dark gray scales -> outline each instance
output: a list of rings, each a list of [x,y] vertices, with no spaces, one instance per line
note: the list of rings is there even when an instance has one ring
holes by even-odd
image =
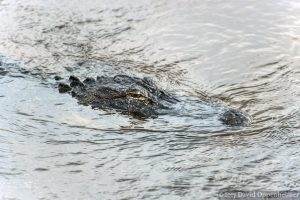
[[[70,93],[73,97],[77,99],[80,104],[93,106],[91,108],[106,109],[104,110],[111,109],[134,116],[138,118],[156,118],[158,115],[160,110],[170,109],[171,105],[179,102],[179,100],[167,92],[157,87],[153,80],[147,77],[143,78],[133,77],[125,75],[117,75],[112,77],[102,76],[98,76],[96,79],[89,77],[82,81],[78,78],[74,76],[69,76],[69,84],[65,83],[59,83],[58,87],[59,93]],[[234,109],[227,109],[220,117],[220,119],[224,124],[236,126],[243,126],[249,124],[250,120],[249,116],[244,112]]]

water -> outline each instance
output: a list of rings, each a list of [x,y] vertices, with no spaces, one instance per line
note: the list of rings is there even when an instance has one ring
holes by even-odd
[[[146,199],[216,199],[219,190],[300,190],[299,159],[300,122],[299,107],[300,70],[299,66],[300,4],[297,0],[265,1],[192,1],[145,1],[118,0],[114,1],[58,1],[32,0],[28,1],[2,0],[0,4],[0,49],[2,68],[10,73],[0,75],[0,195],[1,199]],[[155,119],[139,120],[114,112],[96,110],[80,105],[68,95],[59,94],[53,77],[58,74],[66,78],[71,74],[82,77],[103,74],[110,75],[121,73],[142,77],[151,76],[162,87],[184,97],[186,101],[175,106],[177,111]],[[252,126],[243,128],[233,128],[222,125],[214,114],[214,106],[220,105],[238,108],[248,112],[253,118]],[[213,103],[209,105],[194,103],[204,98]]]

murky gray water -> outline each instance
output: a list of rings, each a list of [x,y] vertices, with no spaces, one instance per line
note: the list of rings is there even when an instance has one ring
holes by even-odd
[[[1,0],[0,5],[0,145],[0,199],[18,199],[22,200],[45,199],[215,199],[219,190],[300,190],[300,150],[299,146],[300,136],[299,92],[300,82],[300,4],[298,0],[262,1],[207,1],[183,1],[133,0],[102,1],[34,0],[27,1],[15,0]],[[144,121],[114,112],[107,112],[80,105],[72,97],[58,93],[53,76],[58,74],[64,77],[74,74],[80,77],[117,74],[123,73],[141,77],[149,76],[156,80],[160,86],[185,97],[186,101],[176,105],[177,112]],[[214,103],[220,105],[240,108],[253,116],[253,125],[243,128],[233,128],[222,125],[214,114]],[[208,95],[213,105],[198,106],[197,101]],[[204,110],[212,113],[203,117]]]

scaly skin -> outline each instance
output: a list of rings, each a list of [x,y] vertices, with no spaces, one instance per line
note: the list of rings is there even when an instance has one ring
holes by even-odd
[[[164,109],[168,109],[170,105],[180,101],[165,91],[158,88],[152,80],[148,78],[142,78],[132,77],[125,75],[117,75],[113,77],[98,76],[97,79],[91,78],[87,78],[83,81],[80,81],[76,76],[70,76],[69,80],[70,84],[60,83],[58,87],[60,93],[70,93],[73,97],[77,99],[80,104],[86,105],[90,105],[94,108],[105,109],[113,109],[123,113],[126,113],[138,118],[154,118],[158,116],[158,111]],[[235,126],[247,126],[250,122],[250,118],[245,112],[229,108],[220,116],[220,120],[225,124]]]
[[[97,77],[97,79],[87,78],[82,82],[76,76],[70,76],[69,81],[70,81],[70,85],[62,83],[59,84],[59,91],[62,93],[68,92],[79,101],[80,104],[86,105],[90,105],[94,108],[107,109],[114,109],[121,112],[130,114],[136,117],[145,118],[155,118],[158,114],[158,110],[167,108],[167,104],[179,101],[165,92],[165,91],[158,89],[151,79],[147,78],[139,79],[141,78],[131,77],[124,75],[118,75],[113,77]]]

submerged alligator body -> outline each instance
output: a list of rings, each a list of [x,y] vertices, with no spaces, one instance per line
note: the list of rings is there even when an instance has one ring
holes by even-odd
[[[157,87],[157,86],[152,79],[146,77],[141,79],[142,78],[133,77],[125,75],[115,75],[117,76],[109,77],[99,76],[95,79],[90,77],[81,82],[79,78],[70,75],[69,84],[65,83],[59,83],[58,88],[60,93],[70,93],[73,97],[77,99],[80,104],[93,106],[93,108],[104,109],[112,109],[140,118],[156,118],[161,110],[168,110],[172,104],[176,104],[179,100],[165,91]],[[250,122],[250,117],[244,112],[231,108],[226,110],[220,115],[219,119],[225,124],[235,126],[247,126]]]

